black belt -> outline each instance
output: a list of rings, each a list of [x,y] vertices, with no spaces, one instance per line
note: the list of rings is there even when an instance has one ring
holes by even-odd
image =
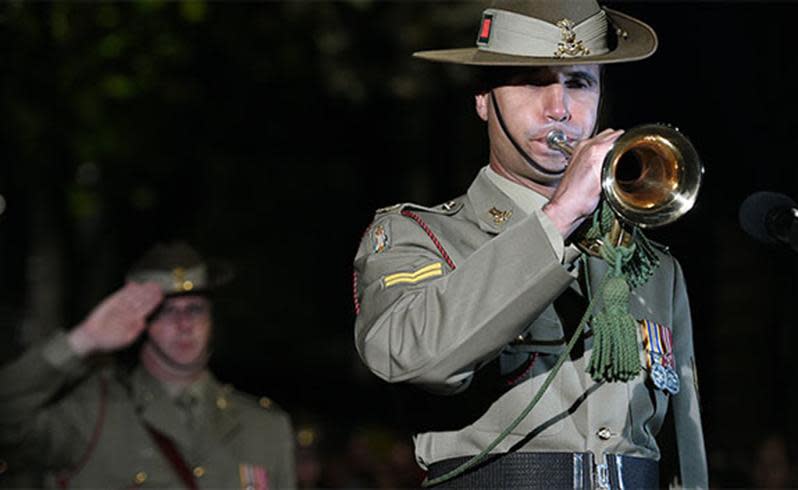
[[[614,490],[649,489],[659,488],[659,466],[657,460],[614,454],[606,454],[603,461],[596,461],[593,453],[529,453],[517,452],[492,456],[485,462],[457,477],[434,487],[437,488],[466,489],[610,489]],[[429,466],[428,479],[439,478],[471,458],[463,457],[449,459],[434,463]]]

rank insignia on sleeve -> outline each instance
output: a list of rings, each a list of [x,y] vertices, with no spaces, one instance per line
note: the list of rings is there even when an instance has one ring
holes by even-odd
[[[384,251],[387,247],[389,242],[389,238],[387,233],[385,229],[382,225],[378,225],[373,229],[372,233],[373,253],[380,253]]]
[[[385,276],[383,280],[385,287],[389,287],[399,284],[415,284],[423,280],[443,275],[442,262],[435,262],[411,272],[396,273]]]
[[[658,389],[674,395],[678,393],[680,388],[680,382],[675,363],[672,345],[672,333],[671,328],[643,319],[640,323],[646,358],[646,364],[652,384]]]
[[[239,471],[242,490],[269,490],[268,474],[265,468],[259,465],[247,464],[239,464]]]

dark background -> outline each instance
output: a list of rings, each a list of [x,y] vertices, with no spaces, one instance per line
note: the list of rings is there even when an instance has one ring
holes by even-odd
[[[183,238],[210,256],[231,260],[237,277],[217,298],[217,345],[212,365],[220,378],[256,395],[267,394],[293,414],[308,458],[322,474],[315,486],[392,485],[358,467],[367,452],[372,466],[400,468],[410,439],[404,410],[385,386],[362,368],[353,347],[351,258],[376,208],[403,201],[436,204],[463,193],[488,156],[485,130],[475,114],[464,70],[411,59],[413,50],[473,45],[482,3],[349,1],[345,2],[228,3],[184,2],[80,3],[0,3],[0,159],[0,191],[6,203],[0,218],[0,323],[5,333],[0,352],[6,358],[56,329],[75,325],[102,297],[120,285],[126,268],[154,241]],[[736,216],[742,199],[756,190],[774,190],[798,199],[795,144],[798,80],[795,3],[662,2],[611,2],[607,4],[649,22],[660,35],[660,50],[646,61],[610,67],[607,77],[608,125],[624,128],[647,122],[671,122],[692,138],[707,169],[696,210],[675,224],[651,234],[682,260],[691,296],[706,440],[714,486],[766,485],[755,478],[762,459],[776,469],[780,457],[788,465],[797,432],[795,304],[798,261],[790,249],[758,244],[740,230]]]

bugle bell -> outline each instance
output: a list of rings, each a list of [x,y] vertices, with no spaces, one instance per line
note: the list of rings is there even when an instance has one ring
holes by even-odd
[[[671,223],[689,211],[695,203],[703,176],[703,167],[694,146],[678,129],[662,124],[645,124],[630,129],[616,140],[604,160],[601,172],[602,196],[620,222],[615,228],[625,228],[629,226],[652,228]],[[549,147],[559,150],[570,158],[574,149],[560,130],[553,130],[546,136]],[[618,242],[624,240],[619,236],[615,236]]]

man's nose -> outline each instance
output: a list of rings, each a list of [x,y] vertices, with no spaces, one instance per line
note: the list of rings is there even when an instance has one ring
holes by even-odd
[[[571,115],[565,89],[562,83],[552,83],[544,88],[544,114],[547,120],[551,122],[566,122],[571,119]]]
[[[191,316],[188,312],[181,310],[176,318],[176,324],[178,331],[185,332],[189,332],[193,327],[194,323]]]

